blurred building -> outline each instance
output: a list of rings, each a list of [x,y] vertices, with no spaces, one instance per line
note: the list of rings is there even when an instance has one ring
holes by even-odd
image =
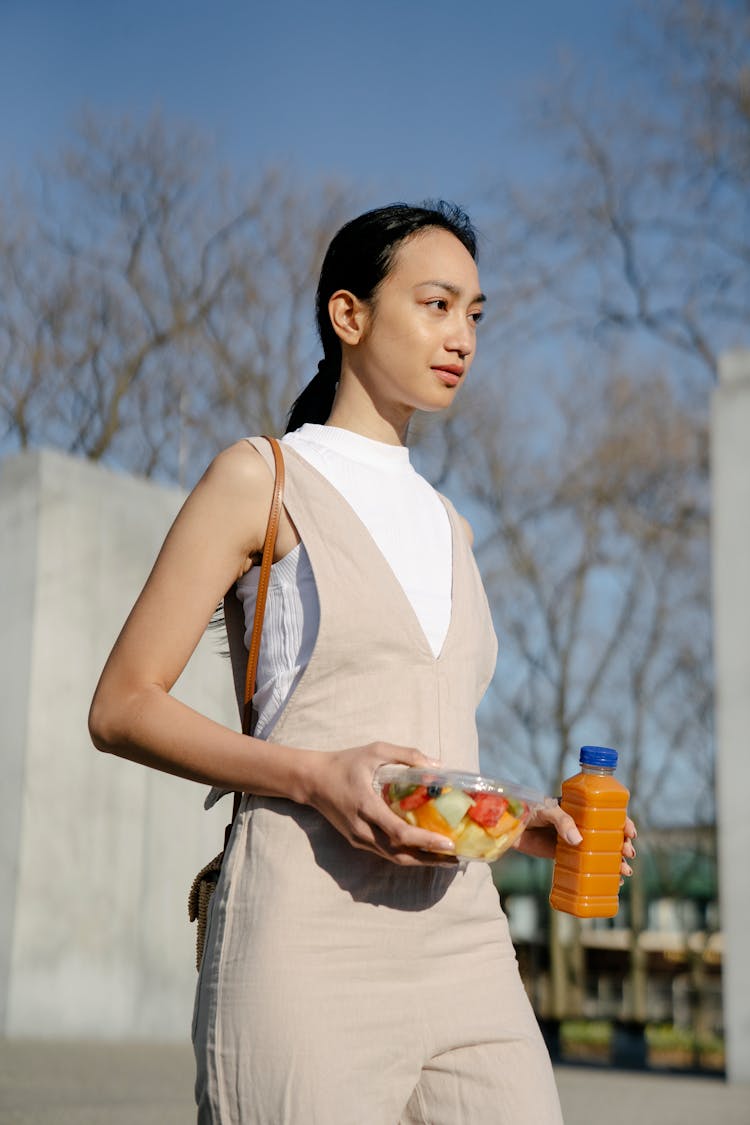
[[[568,998],[570,1018],[665,1023],[687,1030],[723,1034],[721,987],[723,940],[719,922],[715,827],[705,826],[697,828],[657,829],[639,835],[634,877],[645,900],[646,926],[636,935],[631,928],[631,896],[636,886],[630,879],[622,889],[620,910],[615,918],[577,920],[561,914],[560,940],[568,950],[569,979]],[[496,865],[495,877],[508,917],[526,986],[538,1015],[543,1019],[550,1017],[549,907],[547,901],[552,872],[550,863],[511,852]],[[634,994],[634,972],[636,962],[644,974],[642,1005]]]

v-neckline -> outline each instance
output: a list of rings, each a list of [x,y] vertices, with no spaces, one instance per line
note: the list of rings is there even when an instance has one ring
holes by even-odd
[[[424,654],[437,664],[443,660],[453,633],[456,616],[455,608],[456,594],[456,574],[458,559],[457,525],[446,499],[436,492],[448,518],[451,540],[451,572],[450,617],[439,653],[435,654],[423,627],[407,594],[391,565],[361,517],[340,490],[321,472],[289,444],[281,443],[284,454],[291,452],[295,460],[315,476],[345,509],[370,550],[375,556],[389,583],[394,587],[398,597],[404,605],[407,619],[412,622],[412,629]]]

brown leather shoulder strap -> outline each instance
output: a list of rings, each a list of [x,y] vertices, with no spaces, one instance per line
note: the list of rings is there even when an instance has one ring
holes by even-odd
[[[275,477],[274,488],[264,542],[252,633],[246,669],[242,723],[242,733],[252,734],[252,701],[255,691],[259,651],[270,575],[283,500],[285,473],[284,461],[278,441],[267,435],[263,435],[272,447],[275,465]],[[234,793],[232,816],[225,829],[224,846],[226,851],[233,824],[237,817],[243,794],[238,791]]]
[[[279,443],[275,438],[263,435],[272,447],[275,465],[275,482],[264,542],[253,624],[246,671],[242,727],[243,733],[250,734],[252,699],[255,691],[258,659],[271,569],[283,501],[285,474],[284,462]]]

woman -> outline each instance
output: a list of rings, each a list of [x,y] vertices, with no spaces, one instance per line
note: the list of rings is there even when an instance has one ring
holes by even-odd
[[[226,790],[245,792],[212,904],[194,1015],[199,1121],[307,1125],[394,1125],[398,1123],[551,1125],[562,1120],[549,1061],[521,984],[506,924],[486,865],[435,856],[449,841],[398,819],[372,789],[373,772],[385,762],[478,768],[475,710],[495,667],[496,643],[464,520],[410,468],[405,442],[413,411],[449,408],[472,363],[484,298],[479,287],[474,233],[464,213],[442,204],[421,209],[397,205],[361,215],[338,232],[325,257],[317,297],[318,325],[324,352],[318,373],[294,405],[283,446],[287,480],[259,666],[255,738],[244,737],[198,714],[168,695],[222,596],[237,579],[248,629],[253,621],[255,574],[249,564],[262,545],[272,489],[271,456],[263,439],[240,442],[219,455],[186,501],[106,665],[92,705],[90,729],[97,747],[214,786],[211,801]],[[528,850],[551,855],[556,831],[577,843],[581,835],[556,805],[524,837]],[[622,855],[633,855],[630,823]]]

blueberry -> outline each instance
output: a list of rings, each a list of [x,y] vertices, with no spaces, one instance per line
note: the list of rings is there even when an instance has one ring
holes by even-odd
[[[434,798],[440,796],[442,792],[442,787],[438,785],[432,785],[427,787],[427,794],[429,798]]]

